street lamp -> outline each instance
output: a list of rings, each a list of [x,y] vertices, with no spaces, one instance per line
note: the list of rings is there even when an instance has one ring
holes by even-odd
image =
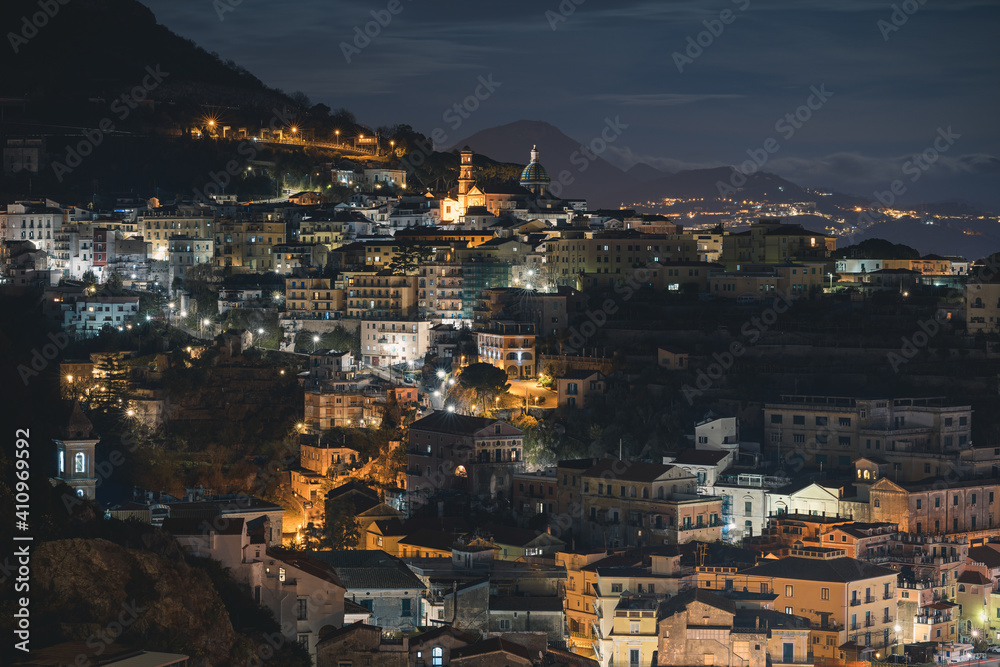
[[[313,337],[313,341],[314,345],[313,352],[315,352],[319,341],[320,341],[320,337],[318,335],[314,335]]]

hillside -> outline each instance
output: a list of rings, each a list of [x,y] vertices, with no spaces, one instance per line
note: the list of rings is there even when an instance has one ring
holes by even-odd
[[[59,4],[59,11],[34,36],[12,48],[0,49],[0,68],[3,72],[2,97],[28,99],[23,115],[20,105],[11,105],[5,114],[5,120],[78,124],[78,115],[107,114],[110,101],[152,80],[147,77],[147,66],[163,76],[148,93],[148,98],[171,107],[168,117],[211,106],[257,111],[291,104],[289,96],[267,87],[246,70],[231,61],[227,63],[157,23],[153,12],[135,0],[77,0]],[[7,0],[4,9],[4,26],[21,26],[21,16],[30,16],[39,10],[37,0]]]

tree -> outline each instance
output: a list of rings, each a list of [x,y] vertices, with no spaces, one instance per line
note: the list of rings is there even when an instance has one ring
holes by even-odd
[[[473,391],[478,401],[482,403],[483,411],[485,412],[487,399],[491,400],[509,390],[510,386],[507,382],[507,376],[504,371],[488,363],[474,363],[463,369],[459,377],[459,384],[466,389]]]
[[[419,244],[407,244],[397,248],[389,265],[389,268],[393,275],[405,275],[417,269],[419,265],[428,261],[434,254],[433,249],[427,245]]]
[[[128,388],[128,370],[122,362],[121,354],[117,352],[107,352],[97,359],[94,369],[95,382],[90,394],[90,399],[95,406],[107,410],[119,407],[124,404]]]
[[[323,548],[336,549],[356,549],[360,540],[360,526],[356,516],[353,504],[347,498],[341,497],[326,501],[326,515],[321,542]]]
[[[92,270],[88,270],[83,274],[82,279],[85,287],[93,287],[97,285],[98,281],[96,274]]]
[[[117,271],[113,271],[109,276],[106,282],[105,286],[115,293],[120,293],[123,288],[123,280],[121,275]]]

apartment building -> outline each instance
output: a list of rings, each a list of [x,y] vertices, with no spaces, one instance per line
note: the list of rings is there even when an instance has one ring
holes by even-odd
[[[343,316],[345,303],[344,290],[336,287],[331,279],[321,278],[297,278],[286,278],[285,285],[286,311],[289,316],[300,319],[337,319]]]
[[[661,263],[698,261],[697,243],[692,237],[682,234],[665,234],[647,235],[634,232],[593,232],[573,231],[563,233],[560,239],[551,239],[546,242],[546,263],[560,285],[576,286],[578,274],[605,274],[620,275],[631,269],[647,267]]]
[[[214,266],[219,267],[226,267],[258,272],[274,271],[276,267],[272,247],[286,243],[285,223],[269,219],[222,219],[215,223],[214,234]]]
[[[419,316],[436,324],[449,324],[462,327],[463,319],[463,290],[464,282],[461,267],[451,263],[427,263],[419,266],[417,283],[418,310]]]
[[[54,255],[56,237],[63,228],[64,220],[64,211],[54,202],[47,200],[43,202],[19,202],[7,205],[5,212],[0,212],[0,239],[11,241],[31,241],[37,249],[44,251],[50,255]]]
[[[386,269],[379,271],[346,271],[341,276],[344,293],[346,314],[349,318],[368,319],[401,320],[416,317],[418,309],[418,276],[394,275]]]
[[[520,429],[499,420],[461,415],[445,411],[438,411],[412,423],[409,428],[407,486],[410,507],[421,506],[436,492],[448,489],[462,489],[485,502],[490,502],[500,495],[507,499],[511,498],[515,474],[524,471],[523,434]]]
[[[1000,479],[985,479],[958,481],[945,483],[938,478],[914,483],[896,482],[886,477],[878,480],[869,487],[870,520],[897,523],[900,531],[924,535],[965,535],[969,538],[994,535],[1000,524]]]
[[[644,544],[678,544],[694,541],[710,542],[720,540],[722,535],[722,498],[697,494],[698,478],[676,466],[605,459],[581,474],[581,501],[583,514],[582,539],[591,546],[628,547]]]
[[[507,373],[508,377],[516,379],[524,379],[536,376],[535,342],[536,332],[534,324],[505,321],[493,321],[485,330],[477,332],[478,353],[480,362],[491,364]]]
[[[774,610],[806,618],[815,628],[826,628],[837,632],[836,646],[814,647],[814,654],[836,657],[835,649],[850,640],[863,647],[884,648],[893,646],[896,642],[896,593],[897,571],[848,557],[843,549],[804,546],[790,549],[790,555],[781,559],[762,560],[755,566],[743,569],[730,568],[723,572],[699,572],[699,588],[714,590],[732,589],[775,594]]]
[[[824,264],[804,262],[794,263],[789,262],[781,265],[749,264],[742,264],[732,271],[712,273],[708,277],[708,291],[715,297],[743,300],[755,300],[770,299],[778,295],[791,299],[808,297],[822,289],[824,278]]]
[[[388,319],[370,320],[366,318],[361,323],[361,358],[365,364],[376,366],[396,366],[405,364],[407,368],[413,368],[422,363],[430,344],[430,323],[426,321],[394,320]]]
[[[777,218],[764,218],[744,232],[731,233],[723,238],[722,251],[719,260],[725,266],[727,271],[736,271],[744,264],[783,264],[789,262],[817,262],[824,264],[828,261],[832,252],[836,250],[836,237],[808,230],[797,224],[784,224]]]
[[[979,279],[969,283],[965,287],[965,305],[967,329],[970,334],[983,333],[995,333],[1000,330],[1000,280],[994,275],[988,280]]]
[[[784,461],[801,460],[805,465],[841,470],[847,470],[859,456],[875,456],[888,462],[893,479],[908,482],[946,473],[951,465],[960,461],[961,452],[971,446],[971,406],[949,405],[944,398],[890,398],[876,399],[799,395],[784,395],[779,402],[764,404],[765,446],[780,454]]]
[[[178,206],[150,209],[137,217],[137,233],[150,243],[150,256],[157,260],[169,260],[169,240],[175,236],[181,236],[192,238],[216,240],[215,234],[216,228],[214,215],[207,208]]]
[[[214,256],[214,239],[206,237],[194,237],[183,235],[178,235],[170,238],[167,243],[168,281],[171,286],[175,279],[184,280],[188,270],[198,265],[211,264]]]

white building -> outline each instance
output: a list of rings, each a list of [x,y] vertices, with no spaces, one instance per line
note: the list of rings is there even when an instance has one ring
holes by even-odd
[[[214,248],[214,240],[209,238],[182,236],[175,236],[168,240],[168,283],[171,287],[175,278],[185,279],[186,271],[197,265],[212,263]]]
[[[138,314],[139,296],[126,296],[80,295],[71,301],[62,303],[63,320],[62,325],[64,329],[75,330],[76,335],[87,336],[95,335],[105,326],[122,327]]]
[[[394,366],[405,363],[408,368],[413,368],[423,363],[429,344],[431,322],[424,321],[413,321],[363,320],[361,324],[361,352],[363,363],[375,366]]]
[[[44,204],[28,202],[20,202],[8,205],[5,212],[0,212],[0,233],[3,239],[11,241],[32,241],[38,250],[43,250],[51,256],[55,251],[55,237],[62,230],[64,213],[57,203],[47,199]]]

